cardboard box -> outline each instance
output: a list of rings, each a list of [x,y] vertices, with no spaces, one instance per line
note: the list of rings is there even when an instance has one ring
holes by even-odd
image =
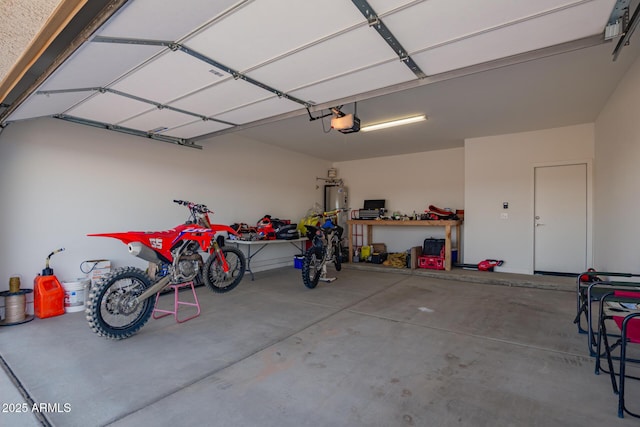
[[[83,262],[81,266],[81,270],[87,274],[87,278],[91,279],[91,286],[93,286],[103,278],[107,274],[111,271],[111,264],[110,260],[103,259],[101,260],[88,260]]]
[[[387,248],[385,243],[372,243],[373,249],[373,253],[387,253]]]

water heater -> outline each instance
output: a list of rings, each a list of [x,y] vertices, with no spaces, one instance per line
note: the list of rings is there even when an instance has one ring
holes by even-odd
[[[348,209],[348,195],[347,188],[341,185],[324,185],[324,212],[339,209],[346,210],[338,215],[337,220],[338,224],[346,230],[346,223],[349,214]]]

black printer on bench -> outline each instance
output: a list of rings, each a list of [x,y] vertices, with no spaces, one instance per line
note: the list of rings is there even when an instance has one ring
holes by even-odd
[[[359,209],[359,219],[365,220],[369,220],[378,218],[384,215],[385,211],[385,199],[376,199],[374,200],[364,200],[364,209]]]

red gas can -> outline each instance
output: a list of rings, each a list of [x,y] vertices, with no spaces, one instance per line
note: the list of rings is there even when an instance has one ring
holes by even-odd
[[[64,314],[65,313],[64,302],[65,292],[63,287],[56,276],[50,275],[45,276],[39,275],[34,279],[34,309],[35,315],[39,318],[46,318]]]

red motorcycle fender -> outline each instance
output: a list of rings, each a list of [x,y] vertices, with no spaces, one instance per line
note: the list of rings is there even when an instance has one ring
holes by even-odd
[[[172,244],[177,242],[179,240],[191,240],[195,241],[199,243],[200,247],[203,251],[209,251],[211,242],[215,235],[210,229],[199,228],[186,229],[180,232]]]
[[[87,236],[92,237],[108,237],[117,239],[121,241],[126,245],[134,241],[139,241],[138,237],[129,232],[118,232],[116,233],[97,233],[87,234]]]
[[[237,231],[233,230],[230,226],[218,224],[212,224],[211,226],[211,230],[213,230],[214,234],[220,232],[227,232],[236,236],[240,236],[240,235]]]
[[[178,238],[197,241],[203,251],[208,251],[213,254],[214,248],[211,242],[215,237],[218,232],[227,232],[238,236],[239,234],[230,227],[225,225],[216,224],[212,224],[210,229],[197,228],[191,229],[186,229],[182,231]]]

